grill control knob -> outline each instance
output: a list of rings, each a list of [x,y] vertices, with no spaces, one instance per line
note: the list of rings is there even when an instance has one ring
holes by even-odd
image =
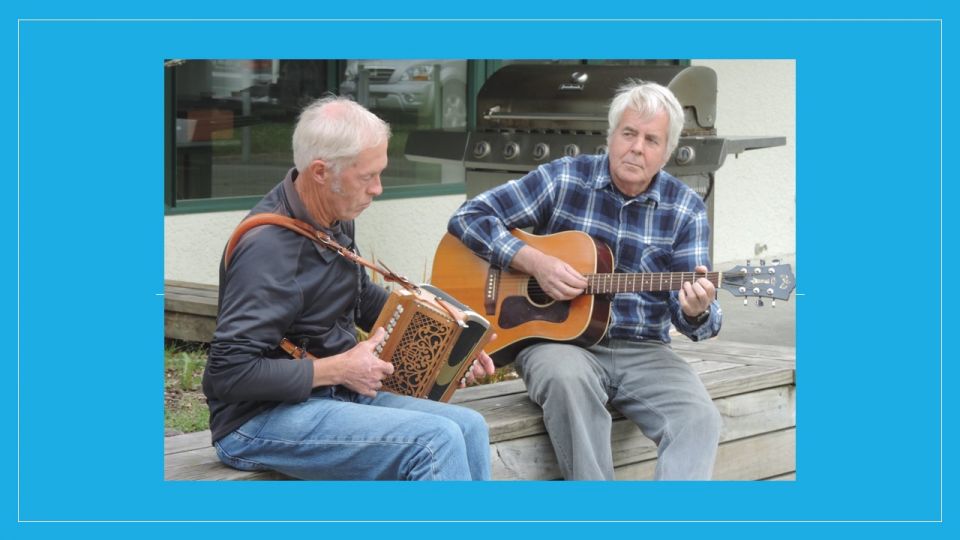
[[[534,159],[538,161],[542,160],[548,157],[550,152],[549,144],[543,143],[537,143],[534,147],[532,153]]]
[[[563,150],[565,156],[570,157],[574,157],[580,154],[580,150],[578,145],[572,143],[566,145]]]
[[[695,158],[695,152],[693,148],[689,146],[682,146],[677,149],[676,154],[676,160],[677,164],[681,165],[685,165],[691,163]]]
[[[603,144],[596,146],[594,153],[597,154],[604,154],[608,153],[608,149],[607,145]]]
[[[483,158],[489,155],[491,151],[491,146],[488,142],[484,141],[478,141],[474,146],[473,150],[473,154],[475,158]]]
[[[515,158],[519,155],[520,149],[518,143],[514,142],[509,142],[511,143],[506,144],[503,150],[503,154],[504,158],[509,160]]]

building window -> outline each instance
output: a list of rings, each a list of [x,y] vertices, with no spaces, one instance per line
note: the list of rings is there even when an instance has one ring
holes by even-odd
[[[460,165],[441,165],[407,160],[404,154],[407,137],[415,130],[438,129],[464,132],[467,124],[467,60],[429,60],[365,59],[346,61],[340,85],[340,94],[350,97],[390,123],[393,136],[388,149],[389,165],[383,177],[385,194],[392,189],[432,185],[463,185],[465,169]]]
[[[440,163],[408,160],[404,154],[409,134],[421,130],[442,130],[464,132],[474,124],[475,96],[484,80],[503,65],[516,63],[613,64],[645,65],[687,63],[679,60],[457,60],[417,59],[287,60],[263,59],[255,60],[168,60],[165,64],[166,151],[165,202],[168,213],[252,208],[256,201],[281,180],[292,164],[291,136],[300,111],[312,101],[330,92],[354,99],[391,124],[393,136],[388,149],[389,165],[383,174],[384,198],[464,193],[464,166],[455,162]]]
[[[166,204],[168,211],[247,209],[281,179],[292,164],[291,138],[300,110],[312,101],[329,92],[350,96],[390,123],[394,135],[389,148],[389,165],[383,176],[386,197],[393,193],[415,193],[462,192],[463,167],[407,161],[403,154],[407,134],[416,129],[446,129],[464,131],[466,123],[466,61],[431,60],[175,60],[166,62],[167,145]]]

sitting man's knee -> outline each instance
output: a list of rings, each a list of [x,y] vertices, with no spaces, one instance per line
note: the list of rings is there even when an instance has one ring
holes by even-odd
[[[723,421],[720,412],[712,401],[708,401],[691,408],[688,416],[688,420],[699,428],[704,437],[709,438],[719,439],[723,426]]]
[[[486,433],[489,429],[485,417],[480,413],[472,409],[465,408],[466,413],[463,421],[463,430],[465,434],[478,433]]]

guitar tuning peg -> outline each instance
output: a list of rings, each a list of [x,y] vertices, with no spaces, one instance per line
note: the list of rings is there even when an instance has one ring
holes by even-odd
[[[746,298],[744,298],[743,304],[744,306],[748,306],[748,299]]]
[[[757,305],[758,307],[762,307],[764,305],[763,302],[762,298],[758,298],[757,301]]]
[[[765,261],[764,259],[760,259],[759,264],[761,267],[764,266],[765,266]]]
[[[776,306],[776,301],[774,298],[771,302],[771,308],[775,308]]]
[[[776,258],[771,261],[773,265],[778,265],[781,263],[781,259],[777,258]]]
[[[747,259],[746,262],[746,266],[750,266],[750,259]]]

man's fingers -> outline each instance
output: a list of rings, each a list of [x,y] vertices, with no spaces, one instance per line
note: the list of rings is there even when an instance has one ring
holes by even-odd
[[[481,351],[479,358],[479,362],[485,374],[489,375],[493,374],[495,370],[495,366],[493,361],[491,357],[485,352]]]
[[[385,328],[381,327],[377,327],[373,333],[369,335],[368,339],[366,341],[374,346],[375,346],[381,342],[386,334]]]
[[[382,371],[385,377],[393,374],[395,370],[394,366],[391,362],[381,361],[382,365]]]
[[[588,283],[586,279],[577,271],[567,264],[564,264],[562,268],[565,275],[563,281],[569,286],[576,289],[584,289]]]

